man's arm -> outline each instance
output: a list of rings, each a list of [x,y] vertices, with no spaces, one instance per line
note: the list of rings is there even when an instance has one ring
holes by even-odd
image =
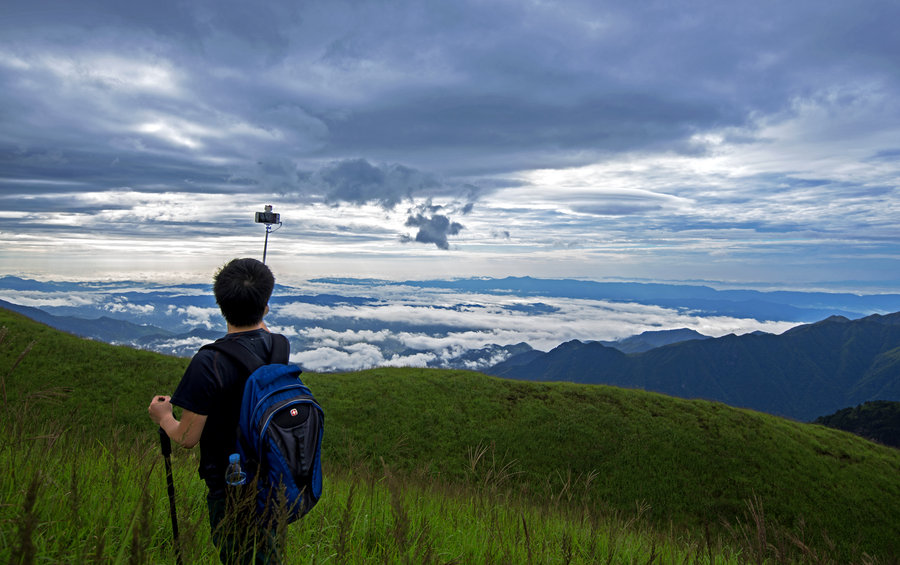
[[[183,408],[180,422],[173,414],[169,396],[155,396],[152,400],[148,409],[150,418],[162,428],[172,440],[186,448],[192,448],[199,442],[207,417],[206,415],[200,415]]]

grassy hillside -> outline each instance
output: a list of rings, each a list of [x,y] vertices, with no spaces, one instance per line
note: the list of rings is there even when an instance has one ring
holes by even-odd
[[[0,367],[10,367],[25,348],[31,348],[13,374],[6,376],[4,390],[9,397],[29,398],[54,397],[54,411],[68,415],[70,428],[90,428],[90,435],[100,437],[125,428],[131,434],[146,427],[148,422],[146,409],[153,394],[174,390],[171,383],[176,382],[187,366],[188,360],[82,339],[34,322],[19,314],[0,308],[0,326],[8,329],[0,351]]]
[[[759,501],[768,518],[784,526],[823,532],[850,553],[856,544],[869,551],[898,553],[900,538],[900,452],[838,431],[709,402],[677,399],[646,392],[567,383],[530,383],[497,379],[474,373],[431,370],[382,369],[349,374],[308,376],[307,381],[327,405],[329,455],[340,461],[382,458],[396,467],[454,478],[494,479],[483,474],[504,475],[506,484],[530,491],[537,501],[560,495],[610,509],[634,509],[637,503],[649,506],[649,514],[659,523],[700,527],[739,522],[749,500]],[[471,458],[485,447],[486,469],[471,471]]]
[[[468,372],[412,369],[386,369],[347,374],[304,376],[327,412],[326,457],[334,473],[373,476],[372,469],[387,468],[428,485],[471,485],[497,493],[513,493],[536,508],[566,505],[576,513],[612,516],[645,515],[660,528],[676,532],[675,537],[698,540],[727,530],[739,537],[750,521],[774,544],[774,531],[790,532],[784,539],[826,549],[841,562],[861,562],[864,553],[890,559],[900,555],[900,452],[836,430],[793,422],[716,403],[676,399],[656,394],[600,386],[509,381]],[[107,445],[111,436],[143,446],[151,452],[156,433],[145,414],[150,395],[173,390],[187,361],[78,339],[0,309],[0,325],[9,330],[0,347],[0,363],[7,422],[18,417],[8,407],[47,412],[47,419],[63,417],[69,441]],[[16,445],[8,431],[3,452],[16,460]],[[12,373],[8,371],[31,342],[31,350]],[[322,512],[341,512],[339,506]]]

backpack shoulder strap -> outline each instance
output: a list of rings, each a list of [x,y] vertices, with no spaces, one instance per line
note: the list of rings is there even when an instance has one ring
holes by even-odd
[[[272,351],[269,362],[270,363],[289,364],[290,346],[288,338],[281,334],[272,334]]]
[[[271,334],[272,338],[272,349],[269,361],[265,360],[238,342],[231,340],[220,341],[204,345],[201,349],[208,349],[224,353],[244,367],[250,374],[261,366],[270,363],[279,363],[286,364],[289,359],[289,342],[287,338],[280,334]]]

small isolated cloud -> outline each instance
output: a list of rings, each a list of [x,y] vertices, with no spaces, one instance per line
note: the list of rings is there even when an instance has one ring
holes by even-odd
[[[411,215],[407,219],[405,225],[409,227],[418,227],[418,231],[414,237],[407,235],[401,236],[401,241],[405,243],[413,241],[421,243],[432,243],[441,249],[449,249],[448,236],[457,235],[465,226],[457,222],[452,222],[448,216],[436,213],[442,207],[426,204],[410,211]]]
[[[404,367],[424,367],[437,358],[434,353],[422,352],[406,355],[395,354],[387,358],[375,344],[358,343],[343,348],[323,347],[302,351],[291,356],[291,362],[300,364],[305,370],[321,372],[348,371],[361,370],[381,366]]]
[[[394,367],[426,367],[428,364],[436,359],[436,355],[429,353],[418,353],[406,356],[400,355],[395,355],[385,361],[384,365]]]
[[[117,313],[137,315],[147,315],[152,314],[155,310],[155,306],[151,304],[135,304],[128,302],[126,298],[122,297],[117,297],[114,301],[103,306],[103,309],[113,313]]]
[[[202,337],[186,337],[184,338],[176,338],[167,340],[163,340],[153,345],[153,350],[171,355],[186,356],[191,356],[201,347],[210,340]]]
[[[267,326],[272,333],[276,333],[284,335],[288,337],[296,337],[301,335],[301,330],[299,330],[295,327],[291,325],[282,325],[272,324],[267,322]],[[270,316],[277,318],[277,312],[270,312]]]
[[[194,306],[188,306],[183,308],[177,308],[174,312],[178,315],[183,317],[185,323],[192,326],[202,326],[208,329],[213,329],[222,325],[218,319],[220,316],[220,310],[217,308],[206,308]]]
[[[296,334],[301,335],[307,339],[316,341],[319,345],[329,347],[338,347],[350,344],[362,343],[383,342],[392,337],[390,332],[386,330],[375,331],[371,330],[363,330],[357,331],[351,330],[337,331],[316,326],[299,330]]]
[[[511,357],[511,355],[507,350],[502,350],[497,352],[487,359],[483,359],[468,361],[463,361],[463,365],[465,369],[473,371],[481,371],[505,361]]]
[[[322,347],[304,351],[291,355],[291,362],[301,364],[306,370],[327,372],[336,371],[359,370],[382,365],[385,360],[380,350],[374,345],[359,343],[343,349],[337,349],[330,347]]]

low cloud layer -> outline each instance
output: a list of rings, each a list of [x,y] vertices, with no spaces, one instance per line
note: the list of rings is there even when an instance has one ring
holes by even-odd
[[[703,315],[686,309],[634,302],[540,295],[525,296],[517,292],[458,292],[446,289],[397,285],[361,280],[348,283],[311,282],[301,287],[279,286],[280,301],[273,301],[267,322],[271,330],[288,336],[292,343],[292,360],[310,371],[346,371],[381,366],[444,366],[452,362],[475,371],[503,360],[508,353],[493,348],[526,343],[545,352],[568,340],[615,340],[650,330],[689,328],[709,336],[762,331],[778,334],[796,325],[794,321],[774,320],[766,321],[722,315]],[[31,283],[31,290],[21,290],[14,280],[0,278],[0,299],[23,305],[40,307],[50,314],[96,319],[102,314],[143,327],[131,345],[189,357],[201,345],[223,335],[227,329],[219,311],[210,301],[209,288],[133,283],[64,283],[57,289],[50,283]],[[147,327],[159,327],[163,333],[151,339]],[[466,353],[484,350],[477,358],[466,361]]]

